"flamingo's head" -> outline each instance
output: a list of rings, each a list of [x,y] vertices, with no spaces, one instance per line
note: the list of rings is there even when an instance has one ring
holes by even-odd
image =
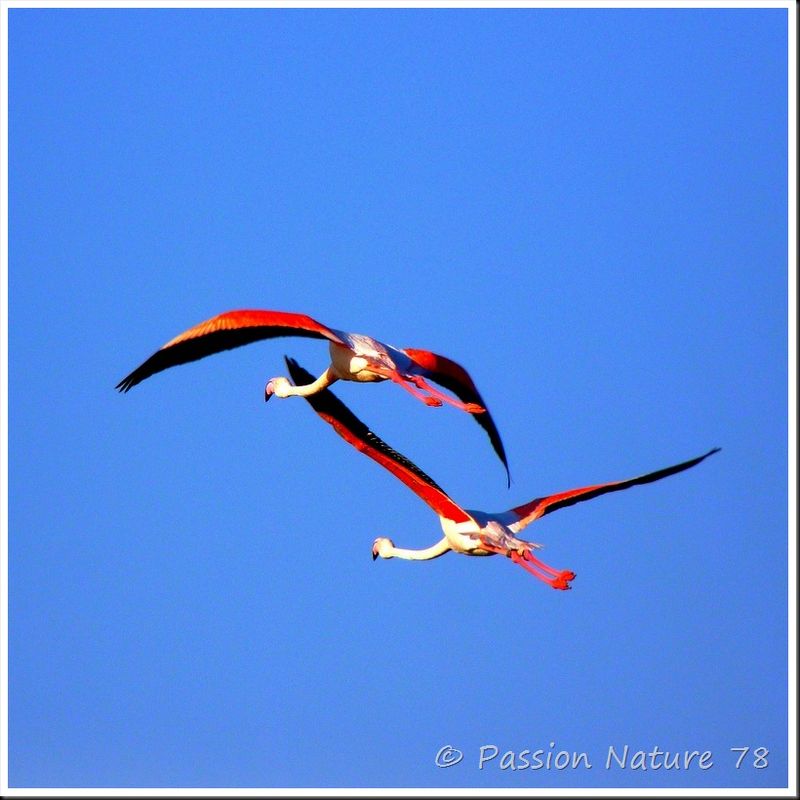
[[[265,387],[265,402],[268,401],[273,394],[279,397],[284,397],[288,396],[288,391],[292,386],[286,377],[274,377],[268,381]]]
[[[386,537],[379,537],[374,540],[372,551],[372,557],[374,561],[379,556],[385,559],[392,558],[393,556],[392,552],[395,546],[392,540]]]

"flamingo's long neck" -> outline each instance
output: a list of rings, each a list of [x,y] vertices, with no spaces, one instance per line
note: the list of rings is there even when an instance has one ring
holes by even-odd
[[[392,547],[387,556],[392,557],[410,560],[429,560],[440,556],[447,552],[451,549],[446,537],[430,547],[423,549],[409,549]]]
[[[293,386],[287,389],[287,396],[295,396],[306,397],[317,393],[325,389],[337,380],[336,376],[330,366],[319,378],[309,384],[298,386]]]

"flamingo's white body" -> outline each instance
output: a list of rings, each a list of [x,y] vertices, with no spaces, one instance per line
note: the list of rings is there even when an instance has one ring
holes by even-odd
[[[365,335],[350,333],[325,326],[307,315],[272,310],[237,310],[223,313],[192,327],[168,342],[120,382],[116,387],[123,393],[157,372],[219,352],[264,339],[291,335],[329,340],[331,364],[320,376],[301,385],[293,385],[284,377],[271,378],[265,386],[265,398],[298,396],[307,397],[322,391],[338,380],[368,383],[390,380],[429,406],[441,406],[443,402],[470,413],[486,432],[495,451],[509,474],[506,454],[498,431],[477,388],[466,370],[454,361],[426,350],[397,348]],[[430,380],[455,393],[455,399],[431,385]]]
[[[567,589],[575,574],[567,570],[557,571],[545,564],[532,553],[542,545],[519,538],[518,533],[531,523],[552,511],[608,493],[655,481],[693,467],[720,449],[715,448],[704,455],[676,465],[630,479],[589,486],[542,497],[500,513],[492,513],[464,509],[447,495],[433,480],[402,454],[396,452],[365,425],[331,391],[323,390],[306,398],[320,417],[332,425],[338,434],[354,447],[382,465],[410,488],[438,514],[444,537],[428,548],[416,550],[396,547],[390,538],[378,537],[373,544],[373,557],[430,560],[451,551],[473,556],[506,555],[533,575],[556,589]],[[289,371],[295,383],[302,383],[312,377],[292,359],[286,359]]]

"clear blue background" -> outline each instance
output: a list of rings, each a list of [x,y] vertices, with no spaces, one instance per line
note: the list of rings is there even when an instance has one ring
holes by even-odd
[[[10,780],[12,786],[782,786],[787,781],[787,264],[787,10],[339,10],[10,10]],[[113,385],[166,340],[217,312],[246,306],[307,312],[328,325],[446,354],[469,368],[504,435],[514,479],[511,491],[481,429],[454,409],[428,409],[394,386],[339,385],[335,391],[395,447],[408,455],[468,507],[500,510],[543,494],[656,469],[722,445],[722,453],[686,474],[555,513],[528,530],[550,564],[577,571],[573,592],[554,592],[504,559],[443,558],[429,563],[371,561],[372,539],[389,534],[399,546],[426,547],[441,536],[436,516],[397,480],[346,445],[299,400],[263,402],[263,386],[290,353],[316,375],[328,364],[325,344],[296,338],[265,342],[163,373],[120,397]],[[606,748],[712,750],[714,768],[680,773],[604,770]],[[593,770],[477,770],[478,747],[549,749],[588,752]],[[769,768],[734,770],[735,746],[768,747]],[[465,751],[461,765],[438,770],[433,755],[446,743]]]

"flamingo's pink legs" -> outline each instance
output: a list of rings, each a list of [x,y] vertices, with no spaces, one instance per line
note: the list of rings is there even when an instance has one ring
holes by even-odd
[[[411,381],[418,387],[428,392],[435,397],[462,410],[472,414],[485,412],[485,408],[476,403],[464,403],[449,396],[439,390],[426,381],[422,376],[416,375],[411,375],[406,378]]]
[[[438,407],[442,406],[442,401],[432,396],[426,396],[409,384],[406,378],[394,370],[376,365],[370,365],[369,371],[387,378],[394,382],[427,405],[433,407]]]
[[[386,377],[399,385],[418,399],[422,400],[427,406],[440,407],[445,402],[469,413],[485,413],[485,408],[475,403],[464,403],[449,396],[429,384],[422,376],[402,374],[389,368],[378,365],[370,365],[369,370],[374,373]],[[410,385],[412,383],[429,394],[426,396]]]
[[[575,573],[568,570],[556,571],[534,556],[530,551],[524,550],[522,556],[516,551],[511,551],[511,557],[513,561],[521,566],[535,576],[548,583],[555,589],[566,590],[570,589],[569,582],[575,579]],[[545,578],[540,573],[544,573]]]
[[[569,582],[575,579],[575,573],[567,570],[557,571],[534,556],[530,550],[526,549],[521,554],[517,550],[500,547],[489,541],[481,534],[480,539],[482,547],[491,552],[508,556],[517,564],[540,580],[546,583],[555,589],[566,590],[570,589]]]

